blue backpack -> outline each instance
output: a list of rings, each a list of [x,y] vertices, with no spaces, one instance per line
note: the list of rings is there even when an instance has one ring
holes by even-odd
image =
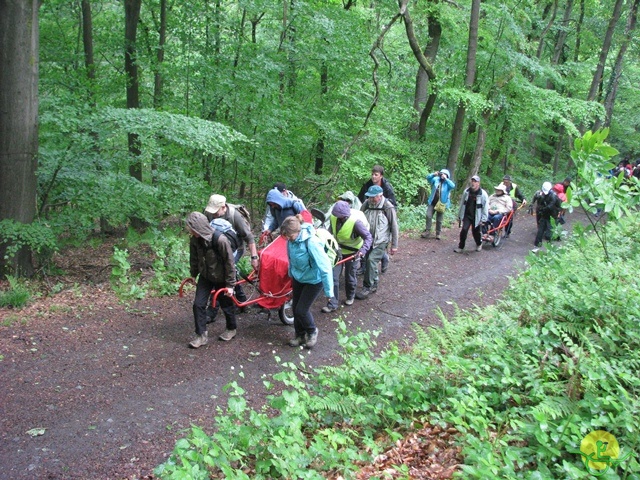
[[[210,222],[210,226],[214,229],[213,244],[214,246],[217,245],[217,240],[221,234],[225,235],[229,241],[234,257],[235,257],[240,244],[237,234],[233,228],[230,222],[224,219],[220,218],[215,218]]]

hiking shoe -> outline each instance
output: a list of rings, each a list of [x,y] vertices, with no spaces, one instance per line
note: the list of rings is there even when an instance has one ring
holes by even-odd
[[[196,349],[207,344],[208,342],[208,334],[209,333],[205,332],[201,335],[197,335],[189,344],[190,347]]]
[[[363,287],[363,289],[356,293],[355,299],[356,298],[360,300],[366,299],[369,295],[370,295],[371,291],[370,287]]]
[[[384,274],[388,269],[390,261],[389,260],[386,256],[382,258],[381,263],[381,273]]]
[[[375,293],[377,291],[378,287],[378,283],[377,282],[373,284],[370,288],[370,293]]]
[[[420,236],[425,239],[429,238],[431,235],[430,231],[425,230],[425,231],[422,232]]]
[[[227,329],[219,336],[219,340],[224,341],[229,341],[235,337],[236,335],[236,329],[231,330]]]
[[[288,344],[289,346],[294,347],[304,346],[306,342],[305,341],[305,335],[300,335],[302,336],[297,336],[289,341]]]
[[[311,349],[312,348],[316,345],[318,336],[318,330],[316,327],[316,330],[312,333],[311,334],[307,333],[305,337],[305,345],[304,345],[307,349]]]
[[[452,250],[456,253],[461,253],[465,250],[462,248],[455,248]]]
[[[436,240],[440,240],[441,238],[440,234],[438,232],[435,237]]]
[[[476,251],[478,252],[482,251],[482,244],[478,245],[477,244]]]
[[[330,313],[338,309],[336,308],[338,307],[332,307],[328,305],[324,307],[321,310],[322,313]]]
[[[354,303],[354,299],[353,297],[351,298],[347,298],[344,303],[349,306],[353,304]]]
[[[530,251],[535,254],[539,252],[540,248],[539,247],[535,247]]]

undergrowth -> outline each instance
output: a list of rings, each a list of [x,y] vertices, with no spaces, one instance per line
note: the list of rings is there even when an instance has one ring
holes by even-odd
[[[442,316],[442,326],[425,330],[415,325],[416,341],[408,349],[392,344],[374,358],[375,332],[350,332],[343,323],[338,324],[343,365],[321,368],[310,375],[305,365],[286,364],[266,387],[278,387],[262,410],[249,409],[239,382],[229,384],[230,397],[226,411],[219,408],[213,436],[206,435],[202,429],[194,426],[187,437],[179,440],[170,458],[154,472],[162,478],[321,478],[330,474],[354,479],[358,463],[371,460],[386,446],[379,438],[392,442],[416,419],[456,428],[465,461],[457,475],[462,478],[524,478],[528,479],[591,478],[581,461],[579,450],[582,439],[592,431],[605,430],[615,436],[621,447],[620,455],[636,452],[607,474],[606,478],[640,479],[638,456],[640,449],[640,338],[637,269],[640,251],[634,244],[640,221],[634,217],[609,227],[609,256],[606,261],[593,237],[528,259],[532,266],[511,284],[502,302],[492,307],[459,312],[451,320]]]

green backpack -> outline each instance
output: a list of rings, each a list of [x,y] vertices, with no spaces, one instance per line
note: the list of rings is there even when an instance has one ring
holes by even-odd
[[[324,246],[324,250],[331,262],[332,266],[335,266],[339,259],[339,253],[340,249],[337,241],[333,235],[327,230],[323,228],[315,229],[315,234],[321,241]]]

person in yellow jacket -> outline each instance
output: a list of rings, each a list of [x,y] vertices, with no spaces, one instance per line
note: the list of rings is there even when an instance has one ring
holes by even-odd
[[[364,215],[361,211],[351,209],[349,204],[340,199],[333,207],[329,219],[329,231],[333,234],[337,241],[343,257],[353,257],[347,261],[334,267],[333,271],[334,295],[322,309],[325,314],[335,311],[339,305],[340,276],[344,267],[345,274],[345,305],[353,305],[357,284],[357,278],[356,273],[360,258],[364,257],[371,247],[373,240]]]

